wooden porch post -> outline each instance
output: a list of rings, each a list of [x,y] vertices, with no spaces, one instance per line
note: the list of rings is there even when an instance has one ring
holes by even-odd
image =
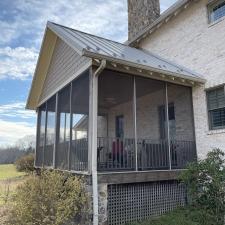
[[[97,173],[97,116],[98,118],[97,112],[97,108],[98,100],[97,102],[98,96],[98,76],[97,76],[93,73],[92,68],[90,68],[89,73],[89,77],[90,83],[89,88],[90,86],[89,97],[89,119],[88,140],[88,169],[90,174],[91,172],[92,176],[93,196],[93,223],[94,225],[98,225],[98,194]]]
[[[45,165],[45,154],[46,144],[46,140],[47,134],[46,136],[47,132],[47,125],[48,121],[46,120],[48,120],[47,105],[48,102],[46,102],[45,105],[45,127],[44,142],[43,150],[42,165],[43,169]]]
[[[34,166],[36,166],[37,160],[37,150],[40,143],[40,128],[41,116],[41,112],[39,108],[38,108],[36,112],[37,114],[37,118],[36,133],[36,138],[35,157]]]
[[[169,113],[168,104],[169,106],[168,97],[168,84],[166,81],[165,85],[165,89],[166,101],[165,107],[166,111],[165,109],[166,116],[167,132],[168,149],[168,153],[169,167],[170,171],[172,169],[171,160],[171,151],[170,138],[170,134],[169,119]]]
[[[136,106],[136,84],[135,75],[133,78],[133,111],[134,127],[134,136],[135,152],[135,170],[138,171],[138,156],[137,141],[137,126],[136,115],[136,111],[137,107]]]
[[[55,135],[54,139],[53,154],[53,167],[55,170],[56,166],[56,150],[58,139],[58,128],[57,130],[58,126],[58,91],[56,94],[55,110]]]
[[[73,91],[72,81],[70,84],[70,104],[69,102],[70,108],[70,131],[69,140],[69,144],[68,159],[68,169],[70,172],[71,168],[71,157],[72,141],[72,135],[73,123],[72,119],[73,121],[72,108],[72,89]]]

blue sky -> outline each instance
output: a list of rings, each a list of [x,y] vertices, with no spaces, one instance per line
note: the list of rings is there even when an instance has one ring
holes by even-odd
[[[0,28],[1,32],[0,39],[0,146],[14,144],[19,139],[23,139],[29,136],[35,135],[36,130],[35,126],[36,122],[36,117],[35,113],[24,109],[27,97],[30,87],[46,23],[48,20],[111,39],[117,41],[124,42],[127,38],[127,0],[56,0],[50,0],[46,1],[42,0],[2,0],[0,3]],[[161,0],[161,11],[163,11],[177,0]]]

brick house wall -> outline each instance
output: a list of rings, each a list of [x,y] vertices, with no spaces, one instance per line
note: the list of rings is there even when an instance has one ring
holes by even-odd
[[[207,4],[209,0],[201,0],[193,3],[186,9],[174,17],[145,39],[141,41],[139,47],[150,51],[172,61],[184,66],[197,72],[207,79],[205,86],[197,87],[193,88],[193,103],[197,149],[199,157],[204,157],[209,150],[213,148],[220,148],[225,150],[225,129],[210,131],[208,124],[208,118],[205,89],[214,87],[225,83],[225,18],[213,24],[209,24],[208,19]]]

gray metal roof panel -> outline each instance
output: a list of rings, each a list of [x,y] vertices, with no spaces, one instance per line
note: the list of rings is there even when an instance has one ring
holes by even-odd
[[[100,37],[89,34],[76,30],[60,25],[53,23],[48,22],[48,25],[53,31],[60,32],[60,34],[65,36],[68,39],[70,39],[70,45],[76,45],[76,49],[82,50],[82,52],[87,52],[91,55],[100,55],[107,58],[115,59],[122,62],[127,62],[142,66],[154,68],[163,72],[164,71],[175,74],[190,77],[188,78],[203,79],[200,75],[185,68],[176,64],[170,62],[144,50],[139,49],[132,47],[110,40]]]

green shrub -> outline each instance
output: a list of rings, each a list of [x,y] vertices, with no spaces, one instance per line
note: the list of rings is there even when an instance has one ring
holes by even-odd
[[[223,224],[225,212],[225,163],[224,156],[225,156],[224,152],[218,149],[214,149],[213,151],[209,152],[206,159],[193,163],[188,166],[187,170],[182,173],[181,179],[187,186],[190,199],[190,204],[196,208],[200,208],[206,210],[207,214],[211,214],[216,222],[216,225]]]
[[[34,171],[34,155],[35,154],[31,153],[27,155],[25,155],[16,160],[15,164],[16,168],[19,172],[30,172]]]
[[[28,178],[23,185],[19,187],[16,194],[14,203],[13,207],[8,224],[19,225],[64,225],[73,224],[71,221],[83,215],[87,210],[86,204],[87,200],[84,189],[84,185],[81,179],[72,175],[71,174],[53,171],[45,171],[39,176],[32,175]]]

